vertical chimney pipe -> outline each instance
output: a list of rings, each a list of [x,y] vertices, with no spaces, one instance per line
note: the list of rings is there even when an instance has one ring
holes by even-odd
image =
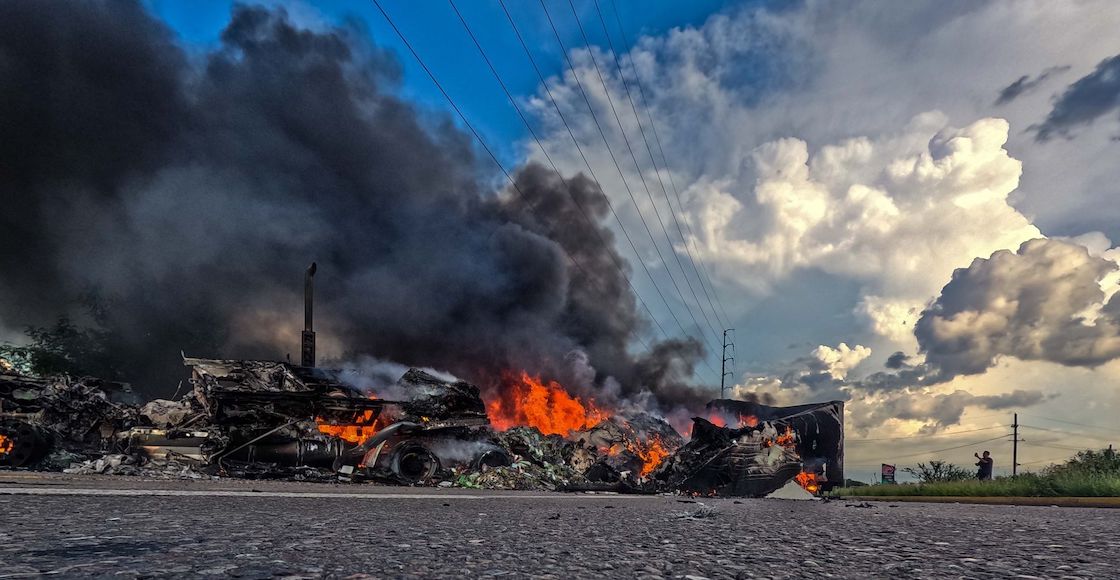
[[[304,329],[302,333],[301,354],[301,365],[305,367],[314,367],[316,355],[315,348],[315,333],[313,329],[313,278],[317,270],[317,264],[313,261],[306,270],[305,279],[305,305],[305,322]]]

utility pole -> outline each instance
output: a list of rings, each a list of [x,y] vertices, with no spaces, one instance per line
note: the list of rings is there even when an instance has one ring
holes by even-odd
[[[1018,433],[1019,426],[1017,417],[1018,417],[1017,413],[1013,413],[1013,446],[1012,469],[1012,474],[1013,476],[1017,475],[1017,469],[1018,465],[1017,458],[1017,452],[1019,440]]]
[[[735,346],[733,342],[729,342],[728,337],[728,333],[734,331],[734,328],[723,330],[722,358],[721,365],[721,396],[720,394],[721,399],[726,398],[725,393],[725,380],[728,375],[734,375],[734,371],[727,371],[726,364],[729,360],[734,362],[734,356],[728,357],[727,354],[727,350],[730,345],[733,354]]]

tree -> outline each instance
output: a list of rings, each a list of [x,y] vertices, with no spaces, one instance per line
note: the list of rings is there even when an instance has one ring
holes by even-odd
[[[931,460],[928,465],[919,462],[916,467],[907,467],[902,470],[918,478],[921,483],[928,483],[966,480],[975,478],[975,473],[967,469],[962,468],[946,461],[935,460]]]
[[[0,358],[6,359],[20,372],[43,376],[62,374],[74,376],[94,376],[107,379],[119,379],[119,367],[106,345],[108,341],[108,332],[101,328],[81,328],[64,315],[52,327],[29,327],[24,331],[30,340],[29,345],[21,346],[6,344],[0,345]]]
[[[1120,475],[1120,455],[1110,447],[1102,450],[1087,450],[1078,452],[1076,456],[1063,464],[1052,467],[1048,470],[1051,475],[1079,475],[1112,476]]]

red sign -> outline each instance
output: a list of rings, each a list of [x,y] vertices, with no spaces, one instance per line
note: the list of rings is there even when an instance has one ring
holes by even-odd
[[[894,465],[882,464],[881,467],[881,483],[886,484],[895,484],[895,474],[896,468]]]

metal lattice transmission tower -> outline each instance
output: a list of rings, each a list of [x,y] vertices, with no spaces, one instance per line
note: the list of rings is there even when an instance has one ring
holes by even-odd
[[[720,395],[721,399],[726,398],[725,393],[726,386],[725,382],[726,376],[734,376],[734,363],[735,345],[732,338],[729,342],[729,334],[734,332],[733,328],[723,329],[722,352],[721,372],[720,385]],[[732,361],[732,370],[728,372],[727,367],[727,361]],[[731,349],[732,356],[728,357],[728,350],[729,346]]]

